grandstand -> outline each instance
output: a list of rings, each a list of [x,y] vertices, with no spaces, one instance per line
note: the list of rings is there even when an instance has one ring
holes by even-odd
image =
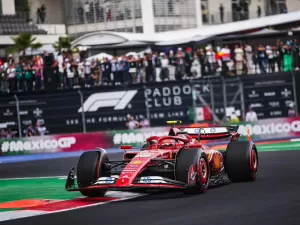
[[[24,17],[20,17],[16,15],[0,15],[0,35],[16,35],[20,33],[20,32],[34,34],[46,34],[48,33],[44,30],[40,29],[36,26],[33,24],[29,24]]]

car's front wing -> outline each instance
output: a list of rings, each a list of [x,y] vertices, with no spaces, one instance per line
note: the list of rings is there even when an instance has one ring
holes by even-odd
[[[101,189],[118,190],[123,191],[135,189],[183,189],[187,187],[187,184],[174,180],[162,177],[156,176],[140,177],[136,179],[132,183],[125,186],[121,186],[116,184],[116,183],[118,179],[117,177],[102,177],[100,178],[95,182],[85,187],[80,188],[76,187],[75,183],[74,168],[72,168],[70,172],[66,181],[65,189],[68,191],[76,191],[92,189]]]

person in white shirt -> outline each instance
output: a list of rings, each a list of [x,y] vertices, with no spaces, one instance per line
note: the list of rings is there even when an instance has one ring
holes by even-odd
[[[216,64],[215,52],[213,50],[211,45],[208,45],[206,48],[206,58],[208,65],[209,72],[210,74],[214,74],[215,72],[215,65],[216,67],[215,62]]]
[[[15,69],[14,64],[10,64],[7,70],[7,72],[6,70],[8,76],[6,77],[8,77],[9,89],[10,92],[14,92],[15,90],[15,81],[16,73]]]
[[[73,83],[74,73],[73,68],[71,64],[69,59],[67,58],[66,57],[65,61],[67,80],[68,80],[67,85],[70,89],[73,88]]]
[[[126,127],[127,126],[129,130],[133,130],[139,128],[140,125],[138,121],[135,120],[133,116],[131,116],[129,121],[130,122],[126,123]]]
[[[84,67],[85,81],[85,85],[86,87],[90,87],[91,85],[92,80],[91,77],[91,63],[89,61],[85,61],[83,65]]]
[[[168,70],[169,61],[165,54],[163,53],[160,54],[161,58],[161,70],[160,77],[161,81],[164,81],[165,79],[169,79],[169,68]]]
[[[246,120],[245,118],[246,122],[254,122],[258,121],[257,115],[255,111],[251,108],[249,108],[249,110],[246,114]]]
[[[248,74],[252,74],[254,73],[254,69],[253,66],[254,68],[253,59],[253,54],[252,47],[249,45],[245,45],[244,47],[245,55],[247,66]]]
[[[197,55],[198,54],[194,54],[194,59],[192,63],[191,72],[194,76],[194,78],[198,78],[201,77],[201,65],[199,61],[199,59]]]
[[[240,48],[237,44],[235,47],[234,53],[235,53],[236,69],[236,73],[237,75],[241,75],[243,74],[243,70],[244,56],[244,52],[242,48]]]

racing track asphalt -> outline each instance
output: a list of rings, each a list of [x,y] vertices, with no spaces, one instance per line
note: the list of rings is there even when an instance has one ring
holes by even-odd
[[[260,161],[260,173],[256,182],[232,184],[208,190],[205,194],[194,196],[187,196],[177,193],[169,193],[155,194],[120,202],[116,202],[104,205],[72,211],[27,218],[3,222],[3,224],[57,225],[63,224],[82,225],[142,225],[208,225],[281,225],[300,225],[300,151],[285,151],[283,152],[267,152],[259,153]],[[30,174],[32,176],[65,175],[72,164],[77,162],[77,158],[70,159],[57,159],[45,161],[38,161],[27,163],[0,165],[0,172],[4,169],[9,176],[14,177],[18,177]]]

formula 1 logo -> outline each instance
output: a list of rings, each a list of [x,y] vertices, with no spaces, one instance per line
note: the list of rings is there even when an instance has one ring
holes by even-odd
[[[84,103],[83,105],[84,106],[79,108],[78,113],[81,113],[82,111],[87,112],[95,112],[100,108],[110,107],[114,107],[114,110],[123,110],[127,107],[130,102],[134,97],[137,94],[138,90],[130,90],[128,91],[107,92],[103,93],[97,93],[90,95]]]

